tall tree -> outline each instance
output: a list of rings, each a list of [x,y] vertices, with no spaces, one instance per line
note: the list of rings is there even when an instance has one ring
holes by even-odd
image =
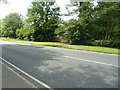
[[[3,25],[3,20],[1,18],[0,23],[0,38],[2,34],[2,32],[1,34]]]
[[[114,33],[112,32],[116,29],[114,29],[118,24],[119,19],[120,21],[119,15],[120,17],[119,4],[120,3],[114,2],[106,2],[108,3],[104,2],[100,2],[99,4],[98,2],[98,5],[95,9],[95,13],[94,11],[96,18],[97,16],[96,20],[95,24],[96,22],[96,26],[97,24],[100,28],[101,26],[102,31],[101,32],[103,33],[103,37],[100,39],[104,39],[107,40],[112,39],[112,37]]]
[[[33,38],[34,36],[35,41],[51,41],[54,36],[54,32],[57,27],[57,23],[59,19],[59,12],[60,8],[54,5],[56,4],[53,2],[32,2],[31,8],[28,9],[28,15],[27,13],[28,18],[27,21],[30,26],[31,24],[34,29],[34,33]]]
[[[16,29],[21,28],[23,25],[21,15],[20,15],[17,13],[11,13],[5,17],[3,21],[2,35],[6,37],[9,37],[16,38]]]

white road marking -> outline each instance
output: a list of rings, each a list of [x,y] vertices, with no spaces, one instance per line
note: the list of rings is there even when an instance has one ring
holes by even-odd
[[[94,61],[85,59],[77,58],[68,56],[62,55],[61,57],[69,58],[82,61],[87,62],[89,62],[99,64],[110,66],[116,67],[120,67],[120,66],[115,65],[106,63]],[[55,54],[49,53],[47,54],[54,55],[58,55],[60,54]]]
[[[1,57],[0,58],[0,59],[7,63],[8,64],[22,73],[30,78],[38,83],[46,88],[50,89],[51,90],[55,90],[51,88],[51,87],[37,79],[24,71],[11,63]]]
[[[37,47],[35,46],[40,47],[51,48],[55,49],[53,48],[58,49],[70,50],[73,51],[71,50],[75,51],[84,52],[91,53],[100,54],[114,56],[120,56],[120,55],[114,54],[110,54],[99,52],[90,51],[80,50],[71,49],[63,48],[55,47],[43,46],[35,45],[22,43],[14,42],[4,41],[0,40],[0,44],[2,45],[9,44],[15,44],[26,45],[33,46]]]
[[[116,67],[120,67],[120,66],[115,65],[111,64],[104,63],[102,62],[92,61],[90,60],[77,58],[68,56],[62,56],[65,57],[75,59],[88,62],[99,64],[103,64],[104,65]]]
[[[94,61],[89,60],[85,59],[78,58],[62,55],[64,56],[60,56],[63,57],[70,58],[83,61],[88,62],[99,64],[110,66],[116,67],[120,67],[120,66],[106,63]],[[1,44],[18,44],[16,43],[15,43],[4,41],[0,41],[1,42],[3,43]],[[49,53],[48,54],[54,55],[58,55],[60,54],[55,54]],[[93,53],[97,53],[100,54],[98,52],[91,52]],[[49,47],[52,48],[56,48],[54,47]],[[107,55],[111,55],[113,54],[109,54]],[[23,43],[18,43],[20,44],[21,44]],[[35,46],[37,45],[32,45]],[[28,45],[27,43],[26,45]],[[87,52],[86,50],[85,52]]]
[[[5,65],[2,63],[6,68],[12,72],[23,80],[29,85],[33,88],[38,88],[36,86],[31,83],[26,79],[16,72],[12,69],[6,65]]]
[[[3,66],[6,66],[6,68],[13,72],[13,73],[19,77],[23,80],[33,88],[37,88],[37,87],[24,78],[13,70],[9,67],[6,65]],[[3,64],[2,60],[0,60],[0,63],[2,66]]]

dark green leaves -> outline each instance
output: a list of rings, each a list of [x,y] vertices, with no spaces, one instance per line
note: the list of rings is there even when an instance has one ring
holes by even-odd
[[[21,16],[19,14],[15,13],[10,13],[8,16],[7,15],[3,21],[2,34],[2,36],[9,37],[16,38],[16,29],[21,28],[23,26],[23,22]]]
[[[59,14],[59,10],[60,8],[56,6],[52,6],[54,5],[54,2],[33,2],[31,6],[32,7],[28,9],[28,18],[27,22],[28,21],[27,23],[31,25],[34,29],[34,33],[33,37],[35,41],[51,41],[54,36],[54,32],[57,27],[57,23],[59,18],[58,19]]]

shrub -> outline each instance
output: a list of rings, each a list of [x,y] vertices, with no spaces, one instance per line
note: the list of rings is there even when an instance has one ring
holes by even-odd
[[[116,40],[96,40],[92,42],[91,41],[91,45],[97,46],[108,47],[116,48],[120,48],[120,41]]]
[[[16,30],[16,34],[18,39],[21,39],[29,41],[33,40],[32,36],[33,37],[34,30],[30,27],[23,27],[21,28]]]

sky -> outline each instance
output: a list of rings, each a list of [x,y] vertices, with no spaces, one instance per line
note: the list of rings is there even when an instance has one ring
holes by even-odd
[[[4,19],[3,18],[10,13],[16,12],[24,16],[26,16],[27,12],[27,8],[28,9],[30,5],[33,0],[8,0],[9,4],[5,4],[1,3],[0,6],[0,19]],[[64,0],[64,2],[61,2],[61,0],[56,0],[57,6],[58,4],[61,8],[61,13],[65,13],[65,11],[66,13],[65,4],[69,4],[71,2],[68,0]]]
[[[24,17],[26,15],[27,11],[27,9],[32,1],[33,0],[8,0],[9,4],[0,4],[0,19],[4,18],[4,17],[10,13],[16,12],[23,15]]]
[[[0,3],[0,19],[2,19],[7,15],[10,13],[11,13],[15,12],[20,14],[24,17],[25,17],[27,13],[27,9],[28,9],[30,5],[33,0],[8,0],[9,4],[6,4]],[[60,6],[61,10],[60,9],[61,13],[66,13],[67,11],[65,8],[66,3],[67,4],[70,4],[70,0],[63,0],[65,1],[60,0],[56,0],[57,5]],[[76,15],[74,16],[70,16],[68,17],[64,16],[60,17],[66,21],[69,20],[73,18],[76,18],[78,16]],[[72,8],[71,9],[71,10],[75,8],[74,7]]]

